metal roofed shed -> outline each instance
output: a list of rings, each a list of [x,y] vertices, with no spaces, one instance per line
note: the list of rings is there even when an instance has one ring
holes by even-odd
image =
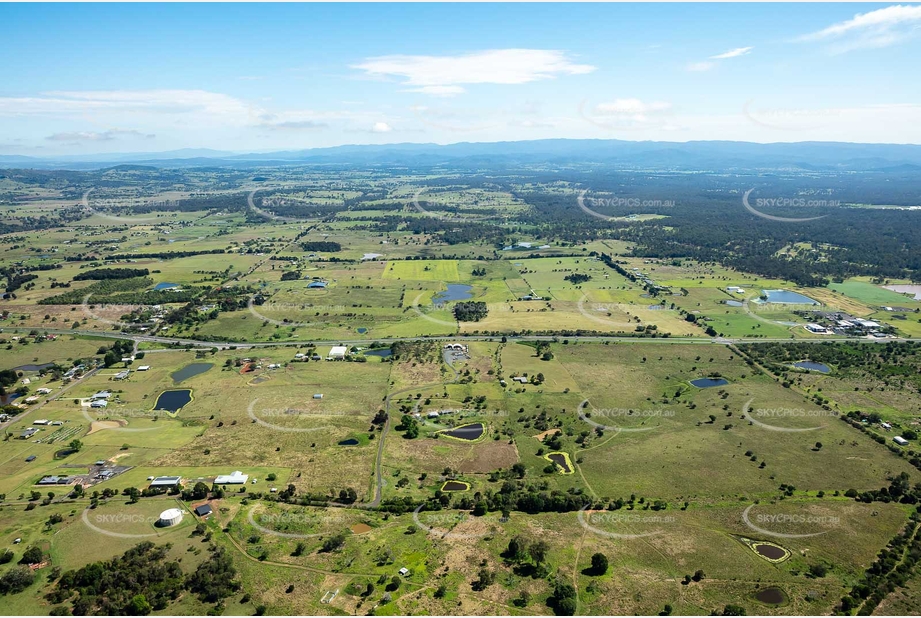
[[[228,475],[220,475],[215,478],[214,483],[219,485],[226,484],[245,484],[250,476],[245,474],[240,471],[235,471]]]
[[[209,504],[205,504],[199,506],[194,509],[195,514],[200,517],[203,517],[209,515],[213,512],[211,507]]]
[[[181,476],[161,476],[153,479],[150,483],[150,487],[159,487],[172,486],[180,484],[181,480]]]

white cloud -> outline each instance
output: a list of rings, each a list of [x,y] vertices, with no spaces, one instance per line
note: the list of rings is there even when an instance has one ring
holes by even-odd
[[[632,98],[628,99],[617,99],[609,103],[600,103],[595,108],[596,113],[603,115],[638,116],[644,116],[648,114],[665,112],[671,110],[671,105],[666,102],[643,102],[641,99]]]
[[[694,72],[701,72],[708,71],[714,67],[716,63],[706,61],[700,62],[690,63],[687,67],[688,70]]]
[[[46,137],[47,140],[61,142],[90,142],[111,141],[116,139],[120,136],[138,137],[145,139],[151,139],[155,138],[155,134],[148,134],[135,130],[118,129],[117,128],[99,132],[84,131],[76,132],[66,132],[56,133]]]
[[[377,133],[387,133],[393,130],[389,124],[385,122],[376,122],[372,128],[372,132]]]
[[[800,41],[811,42],[832,41],[831,51],[841,53],[857,49],[886,47],[908,39],[915,35],[921,27],[921,5],[893,5],[866,13],[857,14],[851,19],[837,23],[818,31],[798,37]]]
[[[261,111],[241,100],[228,95],[200,90],[113,90],[109,91],[53,91],[30,97],[0,97],[0,116],[77,116],[82,118],[94,114],[104,115],[109,120],[120,115],[136,118],[143,116],[185,116],[191,124],[228,124],[238,126],[250,124]]]
[[[749,54],[754,47],[748,46],[750,47],[742,47],[733,49],[728,51],[721,54],[715,55],[710,57],[711,60],[717,60],[733,58]]]
[[[595,66],[573,63],[564,52],[556,50],[522,49],[498,49],[453,56],[429,56],[395,55],[370,58],[351,67],[364,71],[367,76],[377,78],[393,77],[401,78],[410,91],[439,96],[451,96],[465,92],[463,85],[478,84],[498,84],[511,85],[556,78],[561,75],[573,75],[586,74],[595,70]]]

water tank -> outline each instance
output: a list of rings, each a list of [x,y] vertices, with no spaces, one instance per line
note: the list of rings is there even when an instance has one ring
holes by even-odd
[[[162,512],[159,517],[158,525],[162,527],[167,527],[175,525],[182,521],[183,513],[181,509],[176,508],[172,508]]]

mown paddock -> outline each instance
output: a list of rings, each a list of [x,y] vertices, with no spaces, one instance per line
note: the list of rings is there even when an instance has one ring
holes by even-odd
[[[582,382],[581,390],[595,411],[590,419],[611,428],[590,450],[574,454],[585,461],[580,467],[587,483],[600,495],[625,497],[637,491],[661,499],[725,496],[747,493],[765,495],[784,481],[801,489],[821,490],[876,489],[886,483],[887,475],[905,470],[914,477],[918,473],[905,462],[797,394],[764,376],[757,376],[727,348],[641,344],[560,346],[559,359]],[[716,370],[731,381],[728,386],[706,389],[682,388],[681,380],[707,374]],[[750,413],[761,425],[750,424],[741,418],[746,402],[752,401]],[[777,431],[762,425],[787,429],[808,429],[796,432]],[[824,443],[821,451],[812,450],[817,441]],[[755,453],[755,462],[744,454],[748,451]],[[629,429],[619,434],[614,427]],[[681,389],[677,403],[672,397]],[[595,430],[586,422],[585,429]]]

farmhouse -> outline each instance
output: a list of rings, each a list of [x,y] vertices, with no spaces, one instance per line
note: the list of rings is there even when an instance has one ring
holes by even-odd
[[[327,283],[324,281],[313,281],[307,285],[307,288],[318,289],[322,289],[327,287]]]
[[[330,351],[327,357],[327,360],[340,360],[344,359],[347,354],[347,346],[333,346]]]
[[[90,408],[106,408],[108,404],[107,400],[103,399],[93,400],[90,404]]]
[[[216,477],[214,483],[217,484],[245,484],[248,479],[248,475],[244,474],[240,471],[235,471],[228,475],[220,475]]]
[[[44,388],[40,388],[35,391],[39,394],[50,394],[52,391],[52,389],[42,387]]]
[[[125,370],[115,374],[114,379],[118,380],[122,380],[127,379],[130,373],[130,370]]]
[[[39,431],[37,428],[28,428],[23,430],[20,435],[20,439],[26,439],[30,438]]]
[[[108,391],[99,391],[90,398],[94,400],[100,399],[105,400],[109,399],[112,395],[112,393]]]

